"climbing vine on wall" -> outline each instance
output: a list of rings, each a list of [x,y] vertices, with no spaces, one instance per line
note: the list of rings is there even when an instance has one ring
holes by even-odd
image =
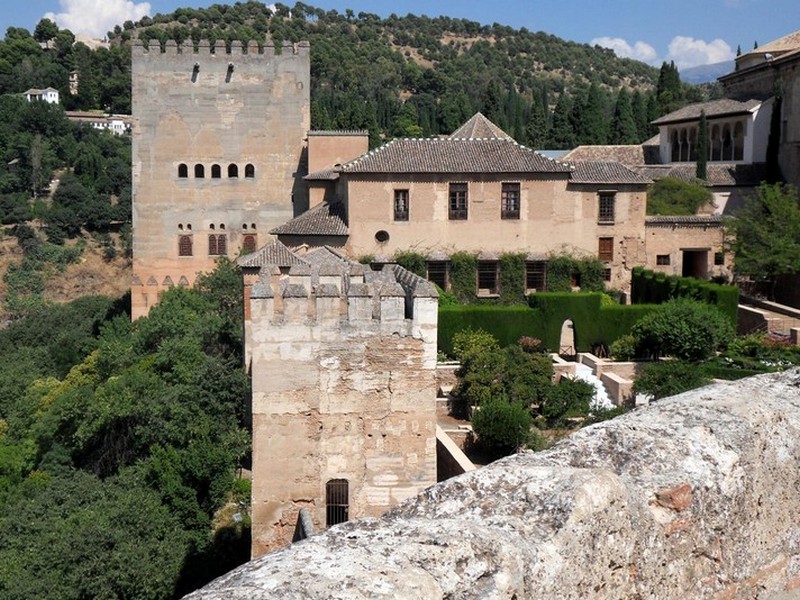
[[[503,304],[511,304],[523,302],[525,295],[525,277],[526,255],[521,253],[506,253],[501,255],[499,263],[500,275],[500,299]]]

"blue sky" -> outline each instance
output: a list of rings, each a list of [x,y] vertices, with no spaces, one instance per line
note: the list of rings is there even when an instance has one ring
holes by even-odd
[[[317,0],[305,4],[343,12],[347,8],[387,16],[393,12],[399,15],[410,13],[465,18],[487,24],[495,22],[517,28],[525,27],[533,31],[544,31],[565,39],[583,43],[595,43],[612,48],[621,56],[628,56],[657,65],[663,60],[674,60],[680,68],[723,61],[732,58],[739,44],[744,52],[751,49],[755,40],[763,44],[800,29],[800,0],[505,0],[501,2],[474,2],[469,0]],[[206,7],[216,2],[211,0],[3,0],[0,15],[0,32],[4,33],[9,26],[24,27],[32,31],[39,19],[48,14],[60,27],[101,37],[103,33],[128,19],[137,20],[142,16],[170,12],[179,7]],[[291,7],[295,1],[283,1]]]

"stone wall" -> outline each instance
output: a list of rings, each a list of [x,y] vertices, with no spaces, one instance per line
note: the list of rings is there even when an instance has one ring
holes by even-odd
[[[621,417],[581,430],[546,452],[519,454],[437,485],[380,518],[352,522],[241,567],[190,596],[193,600],[283,598],[589,598],[628,599],[661,598],[734,599],[798,597],[800,586],[800,369],[706,387],[643,407]]]
[[[132,45],[132,146],[133,260],[132,309],[134,318],[147,313],[164,289],[176,284],[192,285],[198,272],[213,270],[217,255],[237,256],[247,236],[253,237],[257,247],[270,240],[269,230],[296,215],[293,207],[305,208],[307,204],[303,182],[304,138],[310,124],[310,63],[308,43],[258,46],[255,42],[233,42],[228,53],[223,44],[214,47],[204,40],[194,49],[190,43],[180,46],[170,40],[162,51],[155,41],[148,50],[137,39]],[[224,236],[225,249],[221,252],[210,246],[210,236]],[[182,235],[192,244],[188,255],[178,249]]]
[[[252,370],[253,454],[253,556],[257,556],[290,543],[300,508],[308,508],[317,531],[326,527],[326,483],[332,480],[348,480],[348,517],[377,516],[436,482],[436,381],[437,293],[430,283],[397,266],[388,266],[381,272],[372,271],[360,264],[292,267],[287,278],[274,268],[251,288],[249,341]]]

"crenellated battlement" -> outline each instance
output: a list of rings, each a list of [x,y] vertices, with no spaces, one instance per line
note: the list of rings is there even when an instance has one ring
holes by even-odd
[[[153,40],[148,43],[138,38],[131,41],[131,52],[133,56],[150,56],[154,57],[175,56],[191,56],[196,58],[204,56],[224,56],[228,57],[245,56],[259,56],[263,57],[282,56],[308,56],[310,49],[310,44],[306,40],[294,43],[286,41],[276,45],[271,39],[261,42],[253,40],[244,41],[234,40],[228,43],[222,40],[211,42],[202,38],[196,43],[190,39],[179,43],[173,39],[168,40],[162,44],[157,40]]]
[[[289,324],[322,325],[328,328],[353,328],[389,330],[402,335],[420,336],[422,329],[429,329],[432,322],[435,329],[438,293],[430,282],[397,265],[386,265],[382,271],[373,271],[359,263],[343,263],[339,265],[294,265],[284,274],[276,267],[263,267],[258,282],[252,286],[250,296],[253,319],[265,319],[274,326]]]

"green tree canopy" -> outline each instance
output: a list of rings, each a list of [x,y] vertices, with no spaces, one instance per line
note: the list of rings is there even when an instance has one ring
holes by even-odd
[[[789,185],[764,183],[745,202],[742,208],[727,222],[728,230],[731,235],[736,274],[774,283],[778,275],[800,273],[800,200],[797,189]]]

